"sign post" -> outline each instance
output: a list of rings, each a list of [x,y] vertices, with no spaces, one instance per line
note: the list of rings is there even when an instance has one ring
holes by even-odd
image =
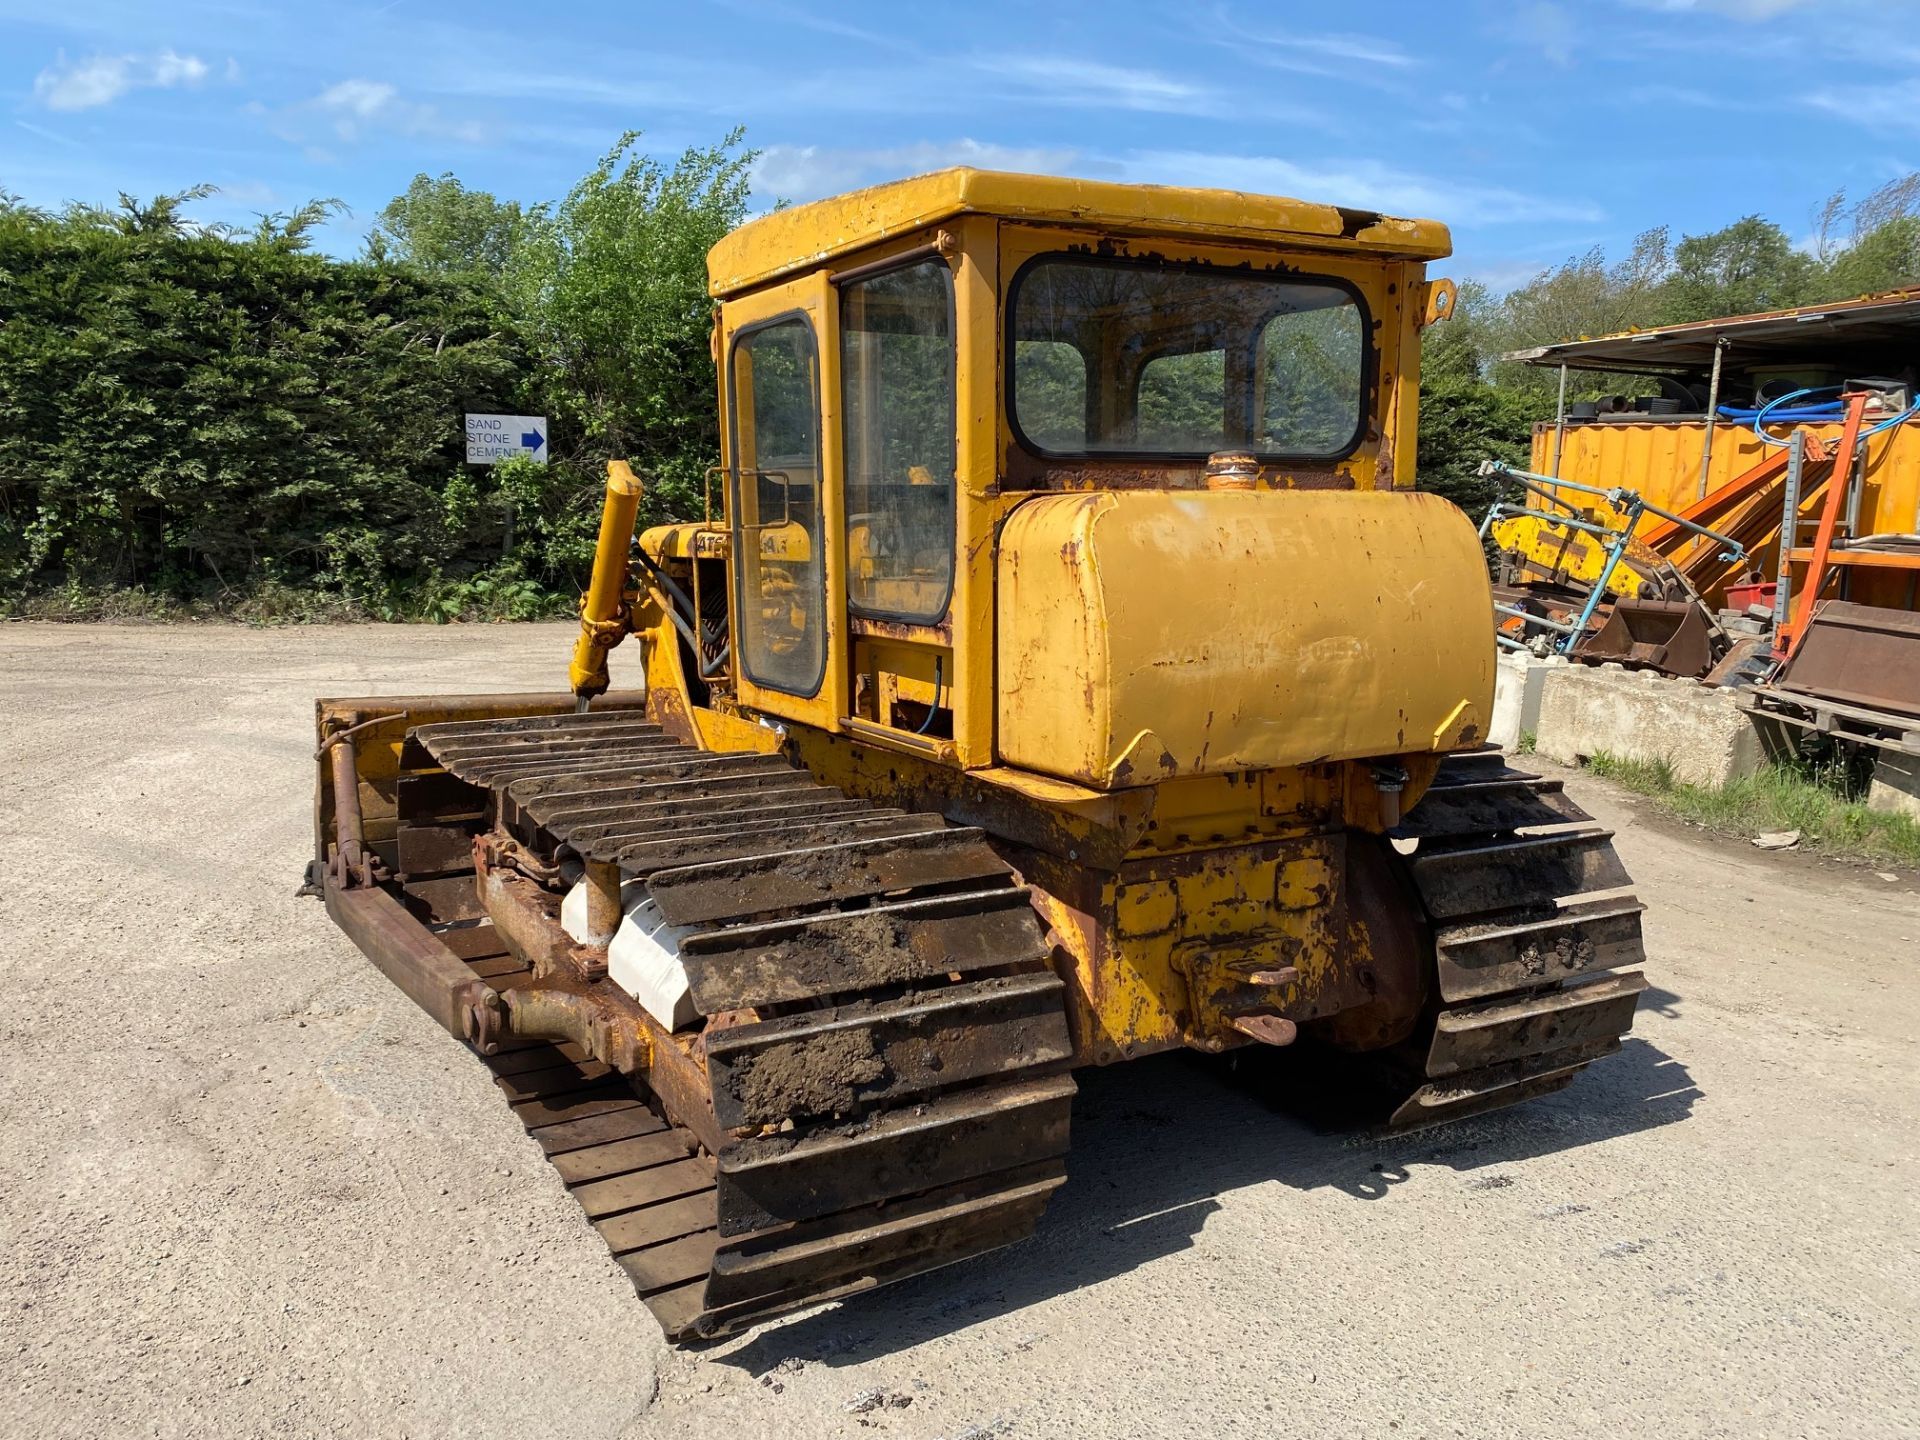
[[[514,456],[525,456],[541,464],[547,463],[548,424],[545,416],[533,416],[466,413],[466,463],[490,465]]]

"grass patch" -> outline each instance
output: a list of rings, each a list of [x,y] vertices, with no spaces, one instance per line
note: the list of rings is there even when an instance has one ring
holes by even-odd
[[[1535,754],[1537,742],[1536,732],[1530,731],[1522,731],[1518,734],[1514,752],[1523,755]]]
[[[257,626],[372,622],[491,622],[566,619],[575,613],[575,595],[551,590],[524,575],[511,561],[461,578],[434,575],[372,595],[352,595],[321,586],[295,586],[273,579],[259,579],[243,589],[211,591],[185,598],[142,588],[96,588],[76,584],[0,597],[0,618],[81,623],[161,623],[234,622]]]
[[[1602,753],[1592,757],[1587,768],[1594,774],[1653,800],[1662,811],[1707,829],[1748,838],[1764,832],[1801,831],[1801,847],[1843,857],[1920,867],[1920,823],[1906,816],[1869,810],[1860,797],[1863,781],[1860,767],[1835,762],[1770,765],[1753,774],[1714,788],[1678,782],[1668,762],[1620,758]]]

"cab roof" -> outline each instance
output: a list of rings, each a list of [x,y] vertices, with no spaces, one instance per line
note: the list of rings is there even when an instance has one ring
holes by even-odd
[[[1375,212],[1230,190],[1123,184],[957,167],[887,183],[767,214],[738,227],[713,247],[708,254],[709,293],[721,297],[816,267],[837,257],[959,215],[981,214],[1028,222],[1076,225],[1138,235],[1261,241],[1413,260],[1439,259],[1451,253],[1450,233],[1441,222],[1386,217]]]

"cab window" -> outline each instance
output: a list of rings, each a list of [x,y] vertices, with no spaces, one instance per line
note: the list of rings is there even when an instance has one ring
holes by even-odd
[[[811,324],[797,315],[755,327],[736,337],[730,373],[733,425],[733,516],[738,628],[745,674],[758,685],[799,695],[816,694],[825,669],[825,582],[821,536],[818,363]]]
[[[1357,290],[1332,277],[1074,254],[1045,254],[1028,261],[1014,278],[1009,304],[1008,411],[1014,433],[1026,449],[1044,457],[1200,458],[1224,448],[1245,448],[1274,459],[1337,459],[1353,452],[1364,434],[1371,352],[1368,316]]]
[[[856,614],[905,622],[932,623],[945,615],[953,583],[955,527],[955,351],[951,271],[943,260],[932,258],[847,282],[840,291],[848,603]]]

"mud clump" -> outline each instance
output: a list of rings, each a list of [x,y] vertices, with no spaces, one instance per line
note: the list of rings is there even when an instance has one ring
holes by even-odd
[[[792,1044],[773,1044],[743,1056],[731,1067],[727,1086],[747,1114],[763,1122],[785,1117],[832,1115],[851,1110],[864,1090],[885,1080],[890,1073],[870,1031],[859,1027]]]
[[[837,919],[808,930],[781,944],[773,951],[782,969],[820,993],[855,990],[919,975],[924,969],[901,943],[900,927],[889,917],[878,914]]]

